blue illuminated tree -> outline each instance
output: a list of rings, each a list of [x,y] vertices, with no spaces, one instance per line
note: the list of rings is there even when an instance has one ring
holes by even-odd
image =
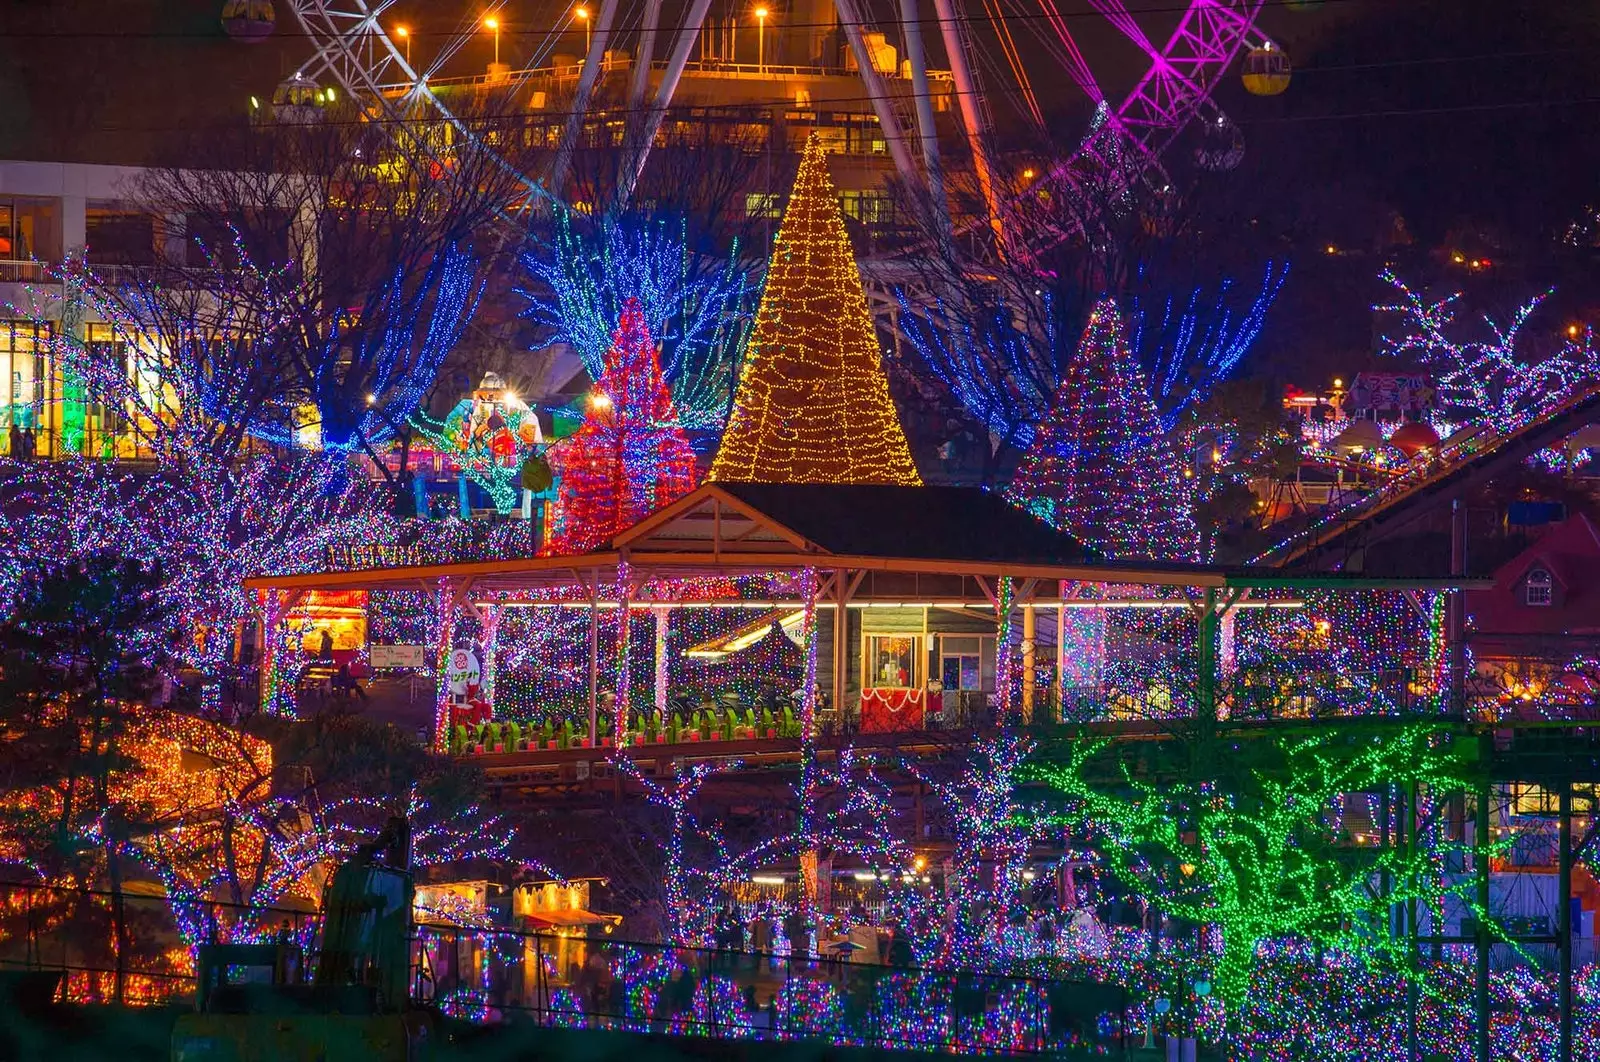
[[[235,281],[251,288],[262,328],[252,341],[259,351],[280,367],[279,394],[271,407],[278,415],[259,419],[250,426],[250,435],[280,445],[309,445],[336,456],[363,453],[374,457],[405,430],[403,426],[417,413],[449,355],[457,348],[475,311],[484,286],[478,257],[460,246],[445,246],[422,262],[398,265],[379,281],[353,294],[357,301],[328,309],[295,293],[304,281],[299,270],[285,266],[264,269],[245,259],[243,275]]]
[[[1076,336],[1079,327],[1068,292],[1041,286],[1017,306],[1002,301],[986,305],[964,299],[919,306],[901,292],[901,328],[931,372],[942,381],[962,408],[989,432],[994,447],[1028,448],[1036,427],[1049,413],[1073,352],[1060,338]],[[1195,288],[1186,298],[1149,294],[1150,279],[1144,274],[1127,300],[1129,347],[1147,382],[1163,431],[1170,431],[1187,409],[1203,401],[1215,385],[1231,375],[1254,344],[1288,271],[1269,261],[1255,296],[1226,279],[1212,295]]]
[[[592,380],[601,377],[615,326],[628,300],[637,300],[647,328],[660,345],[662,370],[687,427],[719,425],[726,414],[736,357],[749,321],[749,303],[757,289],[738,257],[738,240],[724,256],[694,245],[686,218],[629,213],[588,222],[559,211],[549,241],[523,256],[523,266],[532,283],[520,293],[530,301],[526,315],[548,330],[545,345],[568,344],[575,350]]]
[[[184,218],[183,239],[164,244],[149,271],[152,280],[132,282],[153,306],[188,288],[221,291],[240,317],[232,333],[248,337],[256,361],[240,378],[226,378],[211,392],[228,418],[237,415],[226,402],[245,378],[270,382],[274,391],[243,426],[253,437],[278,445],[322,450],[337,471],[353,453],[377,458],[393,439],[409,439],[408,421],[427,397],[445,360],[456,350],[474,316],[490,269],[485,236],[526,189],[499,149],[490,152],[477,137],[462,138],[443,161],[430,145],[395,138],[353,119],[259,128],[242,137],[218,134],[203,167],[147,170],[134,192],[152,214]],[[382,460],[375,463],[395,486],[399,477]],[[196,266],[204,267],[204,284],[193,283]]]

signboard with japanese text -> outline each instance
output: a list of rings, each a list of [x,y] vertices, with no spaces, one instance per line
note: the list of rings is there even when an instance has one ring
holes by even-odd
[[[426,647],[422,645],[397,644],[393,645],[374,644],[369,648],[370,664],[376,670],[406,668],[423,668],[427,666],[427,654]]]

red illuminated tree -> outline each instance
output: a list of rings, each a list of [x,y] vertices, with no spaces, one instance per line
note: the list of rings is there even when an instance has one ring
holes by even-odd
[[[559,554],[594,550],[621,531],[696,487],[698,476],[696,460],[663,377],[657,351],[636,298],[626,302],[601,377],[589,394],[584,423],[575,434],[551,451],[550,459],[559,477],[556,521],[549,551]]]

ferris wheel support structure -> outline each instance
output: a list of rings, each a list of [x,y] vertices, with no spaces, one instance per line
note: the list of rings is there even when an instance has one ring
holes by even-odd
[[[599,11],[556,158],[549,173],[549,188],[559,195],[574,148],[581,133],[582,120],[587,110],[606,50],[610,48],[611,26],[616,12],[617,0],[601,0]]]
[[[989,218],[989,223],[997,240],[1003,239],[1001,224],[1001,206],[995,185],[993,167],[987,147],[988,134],[987,121],[980,104],[979,90],[968,61],[968,42],[951,0],[934,0],[935,9],[948,55],[959,110],[971,153],[975,172]]]
[[[1161,174],[1159,155],[1207,102],[1213,85],[1242,50],[1268,41],[1254,26],[1264,0],[1193,0],[1163,49],[1156,50],[1133,22],[1112,18],[1113,24],[1152,57],[1152,65],[1118,109],[1105,113],[1073,155],[1048,169],[1045,181],[1070,195],[1083,193],[1099,175],[1110,175],[1110,184],[1100,186],[1095,197],[1102,200],[1129,194],[1152,170]],[[1085,218],[1080,214],[1071,225],[1056,227],[1053,243],[1086,233]],[[1113,6],[1116,0],[1092,0],[1099,9]]]
[[[687,19],[679,30],[665,71],[655,99],[643,116],[638,137],[620,175],[617,195],[620,201],[628,201],[641,174],[651,146],[687,64],[690,52],[710,7],[711,0],[693,0]],[[648,57],[640,56],[640,65],[648,65]]]
[[[1163,46],[1154,45],[1122,0],[1089,0],[1093,10],[1149,56],[1150,65],[1133,90],[1117,103],[1107,100],[1053,0],[1037,0],[1056,41],[1046,41],[1068,75],[1098,104],[1096,121],[1070,156],[1050,165],[1029,192],[1048,190],[1079,206],[1072,216],[1046,220],[1046,244],[1090,234],[1108,210],[1122,209],[1139,186],[1161,180],[1160,154],[1207,103],[1212,87],[1243,50],[1269,43],[1254,26],[1265,0],[1186,0],[1181,18]],[[502,10],[507,0],[487,0],[418,72],[379,22],[395,0],[287,0],[316,53],[301,70],[314,76],[331,76],[351,98],[409,142],[426,142],[404,131],[419,109],[430,109],[468,139],[476,136],[427,86],[462,49],[484,17]],[[895,115],[894,101],[867,48],[862,0],[834,0],[862,81],[900,176],[930,193],[930,201],[945,207],[945,174],[940,165],[916,0],[898,0],[914,101],[910,128]],[[632,194],[707,16],[711,0],[691,0],[686,19],[677,30],[659,87],[647,104],[648,84],[661,13],[661,0],[646,0],[629,94],[631,115],[616,192],[623,202]],[[1020,204],[1010,201],[989,146],[989,126],[972,56],[975,46],[954,0],[933,0],[949,61],[959,114],[997,250],[1003,253],[1003,224]],[[551,177],[563,177],[578,140],[616,20],[617,0],[603,0]],[[1007,32],[1008,58],[1031,100],[1027,78]],[[542,197],[560,189],[523,174],[527,187]],[[514,89],[533,75],[539,56],[526,69],[512,74],[507,86]],[[914,137],[921,146],[920,175],[909,142]]]
[[[900,0],[900,10],[903,23],[907,58],[912,74],[912,89],[918,138],[920,144],[929,202],[943,204],[945,195],[943,177],[934,122],[932,99],[921,29],[917,0]],[[943,228],[949,217],[941,212],[937,219]]]
[[[637,117],[644,102],[651,67],[650,58],[654,55],[655,40],[660,18],[661,0],[646,0],[639,36],[638,59],[633,66],[628,101],[630,117]]]
[[[900,177],[910,184],[919,183],[920,178],[911,156],[901,124],[893,109],[890,93],[874,62],[874,57],[866,46],[863,34],[864,22],[854,0],[834,0],[834,5],[875,115],[883,132],[887,146]]]

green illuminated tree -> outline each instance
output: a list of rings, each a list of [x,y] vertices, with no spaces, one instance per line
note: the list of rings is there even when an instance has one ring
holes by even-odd
[[[1114,877],[1169,915],[1220,929],[1223,945],[1212,970],[1216,990],[1236,1016],[1248,998],[1259,945],[1275,938],[1299,938],[1344,951],[1367,961],[1416,971],[1407,941],[1386,931],[1385,911],[1414,899],[1437,908],[1452,887],[1438,872],[1427,832],[1413,848],[1357,844],[1329,826],[1329,811],[1342,796],[1394,786],[1417,787],[1435,798],[1469,788],[1477,746],[1436,724],[1368,724],[1210,734],[1207,740],[1158,742],[1134,756],[1107,741],[1076,743],[1058,762],[1043,762],[1030,772],[1066,797],[1062,822],[1090,833]]]

